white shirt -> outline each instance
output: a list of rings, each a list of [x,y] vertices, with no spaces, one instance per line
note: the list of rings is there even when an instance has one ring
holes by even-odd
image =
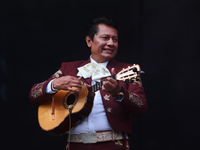
[[[112,130],[112,129],[107,119],[106,113],[104,108],[101,96],[99,91],[98,91],[96,92],[95,93],[94,101],[93,106],[93,108],[89,116],[85,119],[78,125],[71,130],[70,133],[72,134],[76,134],[92,132],[101,131]],[[47,86],[47,90],[46,88],[47,93],[52,94],[53,91],[51,91],[51,80]],[[106,67],[108,63],[108,61],[101,64],[104,65]],[[95,60],[94,60],[90,57],[91,62],[95,62]],[[92,85],[96,84],[95,83],[95,81],[92,81]]]

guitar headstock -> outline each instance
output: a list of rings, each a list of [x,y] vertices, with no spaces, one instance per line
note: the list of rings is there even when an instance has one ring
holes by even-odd
[[[125,69],[123,68],[120,72],[116,74],[116,80],[124,81],[127,80],[137,79],[138,75],[139,77],[141,73],[144,73],[144,71],[141,71],[141,69],[139,65],[137,64],[133,64],[133,66],[129,66]]]

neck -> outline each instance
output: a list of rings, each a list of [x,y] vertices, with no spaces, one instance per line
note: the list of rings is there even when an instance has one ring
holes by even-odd
[[[104,63],[110,61],[108,60],[104,60],[92,58],[94,57],[91,55],[90,58],[91,59],[96,62],[99,63]]]

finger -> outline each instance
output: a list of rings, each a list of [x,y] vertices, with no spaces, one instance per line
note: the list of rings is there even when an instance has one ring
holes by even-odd
[[[106,91],[107,90],[108,91],[112,89],[113,88],[113,84],[109,81],[105,81],[103,85]]]
[[[76,84],[74,83],[69,86],[72,87],[82,88],[82,85],[80,84]]]
[[[76,89],[72,88],[68,88],[69,91],[76,91]]]
[[[107,80],[107,82],[109,82],[113,84],[117,84],[117,80],[114,79],[110,77],[108,77]]]
[[[102,89],[103,91],[108,92],[108,90],[106,89],[104,85],[103,84]]]
[[[68,76],[69,79],[74,80],[79,80],[77,79],[81,78],[80,76],[79,78],[72,76]]]
[[[113,75],[116,74],[115,69],[116,68],[112,68],[111,71],[112,76]]]
[[[81,80],[75,79],[76,80],[71,80],[70,83],[79,84],[81,84]]]
[[[79,84],[81,85],[81,80],[80,79],[81,77],[77,78],[72,78],[70,79],[70,83]]]

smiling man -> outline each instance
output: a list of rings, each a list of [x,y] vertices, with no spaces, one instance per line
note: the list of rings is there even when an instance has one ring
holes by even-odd
[[[131,115],[135,116],[135,117],[143,115],[147,109],[147,104],[140,77],[134,82],[128,82],[118,81],[110,76],[121,71],[122,69],[133,65],[125,63],[119,62],[113,59],[116,56],[118,48],[118,25],[114,20],[103,17],[93,20],[92,24],[88,27],[88,34],[85,39],[88,47],[91,49],[91,57],[87,60],[71,62],[66,62],[62,63],[61,68],[45,82],[34,84],[30,93],[30,99],[33,103],[40,104],[44,103],[50,99],[60,90],[67,90],[76,92],[75,87],[81,89],[83,83],[87,85],[94,85],[99,83],[102,79],[106,79],[101,86],[100,90],[95,91],[95,94],[91,111],[88,116],[72,129],[70,131],[70,137],[66,149],[77,150],[126,150],[130,149],[129,146],[128,134],[131,134],[132,125],[131,124]]]
[[[90,36],[86,36],[86,40],[88,47],[92,48],[91,49],[91,57],[98,63],[102,63],[110,60],[115,57],[116,53],[117,55],[118,43],[118,31],[114,28],[104,24],[100,24],[96,27],[98,27],[98,32],[94,35],[93,40]]]

